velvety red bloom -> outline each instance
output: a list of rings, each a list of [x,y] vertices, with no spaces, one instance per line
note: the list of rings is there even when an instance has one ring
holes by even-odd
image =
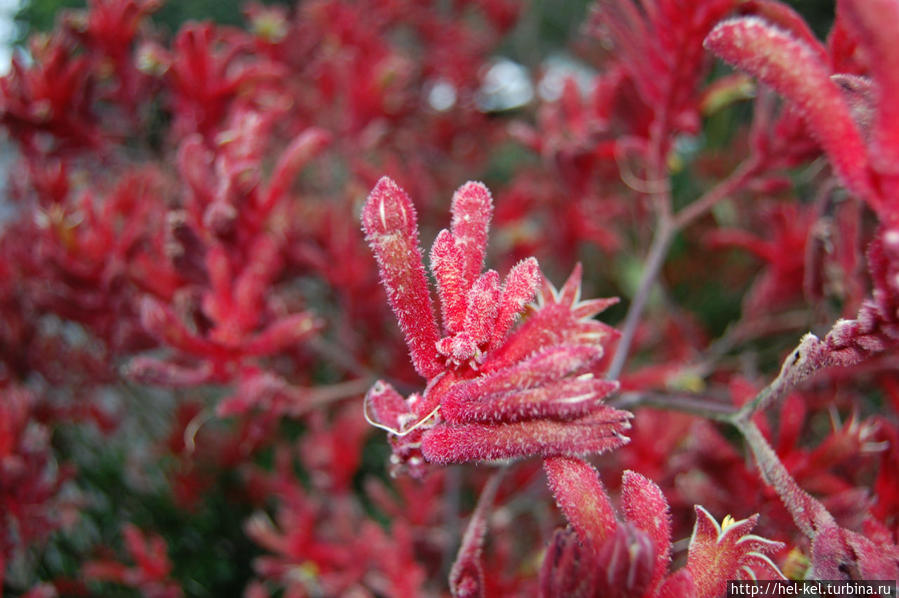
[[[422,460],[434,463],[501,460],[535,455],[586,455],[622,446],[630,414],[602,405],[602,399],[618,388],[616,383],[596,378],[592,370],[603,355],[603,345],[614,338],[614,330],[590,318],[614,301],[580,299],[579,267],[559,291],[544,281],[539,291],[541,274],[533,257],[516,264],[502,284],[495,270],[481,274],[492,207],[491,195],[483,185],[469,182],[457,191],[452,202],[453,225],[439,234],[431,250],[431,267],[437,281],[443,317],[442,330],[438,327],[418,246],[418,231],[415,210],[407,195],[391,179],[383,178],[371,193],[362,211],[363,228],[378,262],[389,301],[405,335],[416,370],[429,381],[425,392],[403,399],[388,383],[379,380],[366,396],[366,414],[374,424],[391,432],[395,464],[422,465]],[[514,322],[536,294],[536,305],[529,307],[524,321],[513,330]]]

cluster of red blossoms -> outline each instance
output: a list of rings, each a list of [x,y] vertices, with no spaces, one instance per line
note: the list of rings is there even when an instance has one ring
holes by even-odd
[[[0,242],[0,596],[439,597],[713,598],[725,595],[728,579],[899,580],[899,103],[899,0],[839,0],[824,43],[798,13],[778,0],[596,0],[562,49],[542,52],[540,4],[504,0],[309,0],[293,6],[248,4],[243,27],[188,22],[170,36],[154,24],[155,0],[91,0],[86,10],[61,13],[54,31],[32,37],[0,80],[0,123],[11,147]],[[432,241],[426,266],[419,240]]]

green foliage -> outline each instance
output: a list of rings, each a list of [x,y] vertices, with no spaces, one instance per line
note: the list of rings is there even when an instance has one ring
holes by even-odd
[[[788,3],[796,10],[803,15],[806,21],[821,39],[825,38],[834,19],[836,0],[788,0]]]
[[[246,2],[239,0],[179,0],[164,3],[152,18],[157,26],[171,33],[177,30],[182,23],[191,20],[210,20],[218,23],[236,25],[242,23],[242,9]],[[24,0],[16,16],[16,22],[19,28],[17,39],[19,44],[34,32],[49,31],[53,26],[60,12],[67,9],[82,9],[86,7],[86,0]],[[262,0],[262,4],[293,4],[284,0]]]
[[[85,4],[84,0],[25,0],[21,5],[16,15],[15,19],[18,29],[17,42],[21,43],[33,33],[49,31],[53,26],[59,12],[65,9],[84,8]]]

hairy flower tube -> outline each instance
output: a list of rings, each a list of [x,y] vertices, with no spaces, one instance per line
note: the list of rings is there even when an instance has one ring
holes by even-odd
[[[514,265],[501,284],[498,272],[482,272],[493,202],[486,186],[470,181],[457,190],[453,198],[451,227],[440,232],[431,248],[431,270],[437,283],[442,317],[442,331],[438,326],[419,247],[416,214],[408,195],[386,176],[377,183],[362,209],[363,230],[379,264],[382,282],[409,347],[413,366],[427,381],[426,389],[405,399],[386,381],[377,381],[365,397],[365,413],[369,422],[390,432],[394,470],[406,468],[414,475],[421,474],[426,462],[440,464],[513,459],[531,456],[581,456],[603,452],[625,444],[630,414],[603,404],[603,399],[618,389],[618,383],[597,377],[595,369],[617,331],[591,318],[617,300],[609,299],[580,300],[580,269],[579,265],[559,291],[546,282],[533,256]]]

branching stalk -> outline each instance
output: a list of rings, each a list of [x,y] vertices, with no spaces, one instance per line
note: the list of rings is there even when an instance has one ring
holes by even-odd
[[[671,244],[677,233],[692,223],[718,203],[743,187],[749,182],[758,170],[759,164],[757,160],[750,158],[742,163],[731,175],[719,183],[677,214],[670,215],[670,194],[660,194],[655,204],[658,214],[658,224],[638,287],[627,313],[622,330],[622,334],[608,372],[607,377],[613,379],[619,376],[627,359],[633,339],[652,290],[667,256]]]
[[[707,419],[730,423],[737,412],[733,406],[723,402],[686,394],[682,395],[667,393],[639,392],[626,392],[618,396],[616,400],[609,402],[617,407],[630,410],[639,407],[648,407],[680,412],[698,416]]]
[[[624,364],[628,356],[629,350],[653,286],[664,263],[669,248],[674,236],[674,231],[667,220],[662,219],[659,227],[656,231],[637,290],[629,307],[618,344],[607,375],[611,379],[616,379],[623,369]]]
[[[745,186],[757,173],[760,165],[757,159],[749,158],[740,164],[729,176],[679,212],[673,217],[673,227],[676,232],[681,231],[710,210],[717,204]]]

